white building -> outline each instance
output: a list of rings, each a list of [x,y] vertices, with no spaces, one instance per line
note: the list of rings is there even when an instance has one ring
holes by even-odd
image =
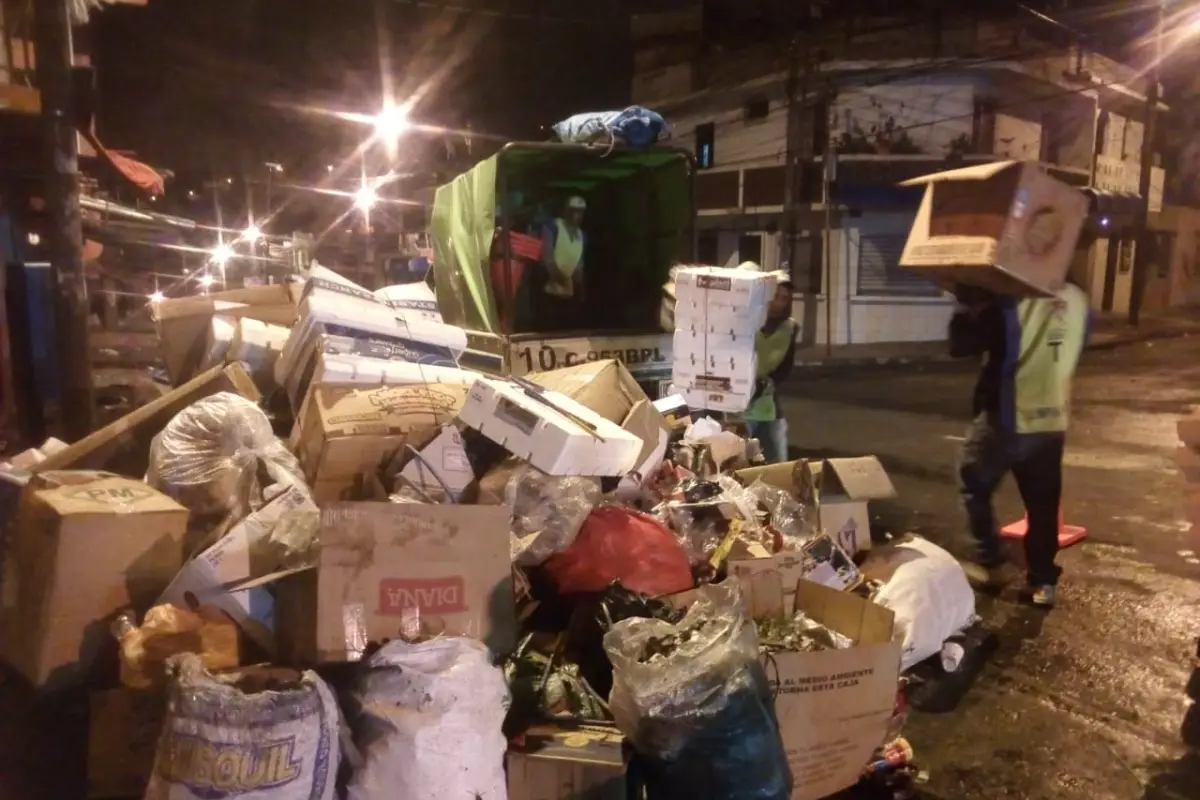
[[[807,70],[808,102],[789,116],[787,50],[758,44],[745,51],[707,44],[703,33],[707,8],[634,17],[635,63],[633,102],[660,110],[672,124],[677,143],[694,148],[697,160],[698,260],[726,264],[755,260],[768,269],[789,268],[797,285],[796,315],[804,324],[806,343],[853,344],[934,341],[944,338],[952,300],[935,287],[897,266],[921,190],[896,189],[897,182],[966,161],[1005,159],[1038,160],[1059,177],[1074,184],[1137,193],[1144,99],[1131,71],[1101,56],[1050,46],[1016,23],[954,27],[942,22],[933,51],[929,22],[898,23],[881,34],[847,39],[841,29]],[[1132,242],[1104,240],[1080,256],[1079,274],[1090,285],[1096,307],[1119,311],[1128,306]],[[784,210],[789,117],[797,124],[793,144],[798,153],[798,237],[789,245]],[[1157,169],[1155,195],[1161,205],[1162,171]]]

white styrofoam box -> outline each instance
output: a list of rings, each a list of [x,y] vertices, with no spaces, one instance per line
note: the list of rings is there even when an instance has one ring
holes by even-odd
[[[754,377],[756,352],[754,335],[705,334],[679,330],[673,336],[673,364],[688,365],[702,371],[716,370],[724,374],[748,374],[750,378]]]
[[[723,305],[718,303],[704,304],[689,301],[676,303],[673,329],[699,333],[708,333],[728,335],[751,335],[761,329],[766,322],[768,308],[764,305],[751,308],[739,306]]]
[[[675,294],[677,302],[724,305],[749,308],[767,305],[773,296],[777,278],[771,273],[763,273],[734,268],[693,266],[680,268],[675,278]]]
[[[373,294],[389,305],[402,320],[414,319],[441,323],[443,320],[434,291],[424,282],[394,285],[381,288]]]
[[[630,433],[567,396],[546,390],[531,390],[512,382],[481,378],[472,385],[460,415],[459,420],[549,475],[621,476],[636,468],[643,444],[640,438]]]
[[[689,409],[715,411],[729,413],[737,413],[744,412],[748,407],[752,398],[752,393],[737,393],[717,392],[696,388],[679,388],[687,402]]]

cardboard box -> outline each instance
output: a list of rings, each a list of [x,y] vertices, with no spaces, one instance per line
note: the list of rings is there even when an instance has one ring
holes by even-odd
[[[958,284],[971,285],[1018,297],[1050,295],[1063,287],[1088,210],[1088,202],[1078,189],[1049,176],[1038,163],[1006,161],[946,171],[905,181],[902,186],[926,186],[925,194],[909,234],[899,265],[951,291]]]
[[[415,283],[387,286],[375,291],[374,295],[389,305],[401,319],[409,320],[414,319],[440,323],[444,321],[433,289],[423,281]]]
[[[621,425],[638,402],[650,400],[622,362],[614,360],[602,360],[545,372],[535,372],[527,376],[529,380],[548,390],[567,396],[612,422]]]
[[[210,322],[218,311],[225,317],[246,317],[291,328],[296,316],[298,288],[280,285],[237,289],[198,296],[168,299],[153,304],[151,308],[167,371],[176,386],[191,380],[199,369],[210,345]]]
[[[766,668],[776,694],[775,706],[781,734],[794,780],[792,800],[819,800],[855,784],[876,748],[883,744],[893,713],[899,675],[902,643],[893,639],[894,616],[891,611],[859,597],[802,580],[797,583],[793,609],[854,641],[853,649],[772,654]],[[768,586],[781,587],[777,573],[765,583],[758,577],[752,594],[758,598]]]
[[[507,756],[508,800],[633,800],[634,795],[628,791],[626,765],[622,751],[623,736],[614,727],[586,725],[571,728],[539,724],[525,733],[523,745],[510,750]]]
[[[275,622],[282,663],[303,664],[360,660],[368,645],[402,637],[413,638],[443,634],[472,636],[486,642],[494,652],[509,652],[516,644],[516,626],[509,538],[510,509],[505,506],[433,505],[364,502],[338,503],[323,509],[317,568],[279,581]]]
[[[895,497],[896,491],[885,470],[875,456],[857,457],[808,462],[797,461],[738,470],[734,476],[746,486],[758,480],[792,493],[808,506],[816,509],[818,525],[850,556],[871,548],[869,500]]]
[[[710,267],[681,267],[676,273],[674,290],[676,301],[674,308],[674,326],[676,330],[686,330],[701,333],[728,333],[753,334],[765,323],[767,307],[775,292],[776,279],[773,274],[738,268]]]
[[[223,391],[236,393],[254,402],[260,402],[261,396],[242,364],[230,364],[201,374],[194,379],[46,458],[31,468],[33,473],[69,469],[105,470],[124,475],[145,475],[148,465],[148,456],[151,441],[177,413],[193,402]]]
[[[88,762],[87,772],[89,800],[116,800],[120,798],[141,797],[152,772],[166,708],[165,694],[158,692],[145,692],[128,689],[118,689],[93,694],[90,699]]]
[[[7,606],[1,610],[6,620],[0,655],[37,686],[59,686],[77,683],[86,678],[101,652],[117,648],[108,626],[116,612],[132,607],[140,613],[148,609],[184,563],[184,540],[188,519],[188,510],[139,481],[104,474],[63,472],[42,475],[31,484],[21,501],[4,581]]]
[[[450,502],[459,502],[467,490],[475,482],[475,475],[466,453],[460,432],[454,425],[444,425],[430,443],[419,449],[419,457],[412,456],[400,471],[399,476],[432,498],[444,500],[448,491]]]
[[[480,378],[471,388],[459,416],[461,422],[549,475],[621,476],[635,468],[643,445],[642,440],[583,405],[564,395],[524,384]]]
[[[387,386],[370,389],[318,386],[312,392],[303,418],[297,421],[299,432],[295,450],[319,504],[340,496],[336,493],[360,476],[377,474],[414,435],[432,431],[454,419],[464,403],[467,393],[466,387],[444,384],[431,384],[424,386]]]
[[[231,588],[256,578],[273,574],[282,566],[277,560],[278,553],[267,547],[267,537],[281,519],[290,518],[290,524],[298,524],[303,515],[312,515],[314,524],[319,511],[305,487],[290,486],[268,503],[236,524],[218,541],[187,563],[169,583],[158,602],[195,610],[198,605],[210,605],[230,616],[251,640],[268,653],[274,653],[274,598],[265,586]]]

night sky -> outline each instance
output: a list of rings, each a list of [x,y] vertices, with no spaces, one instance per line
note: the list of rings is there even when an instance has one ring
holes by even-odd
[[[380,99],[380,40],[373,0],[151,0],[146,7],[114,7],[96,13],[93,52],[101,95],[99,134],[109,147],[134,151],[144,160],[186,176],[214,175],[264,161],[277,161],[304,172],[349,151],[362,130],[351,124],[296,112],[295,105],[334,107],[367,113],[377,110]],[[516,138],[545,138],[538,128],[577,111],[621,106],[627,101],[631,60],[627,41],[628,19],[622,3],[586,4],[560,0],[430,0],[383,0],[396,85],[402,93],[441,72],[444,76],[412,115],[419,120]]]

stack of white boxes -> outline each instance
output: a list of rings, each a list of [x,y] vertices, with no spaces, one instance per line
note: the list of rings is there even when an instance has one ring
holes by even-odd
[[[756,375],[755,335],[766,321],[767,306],[775,291],[776,276],[746,269],[696,266],[680,268],[676,274],[675,287],[676,298],[673,373],[673,391],[684,396],[690,409],[734,413],[745,411],[754,394]]]

